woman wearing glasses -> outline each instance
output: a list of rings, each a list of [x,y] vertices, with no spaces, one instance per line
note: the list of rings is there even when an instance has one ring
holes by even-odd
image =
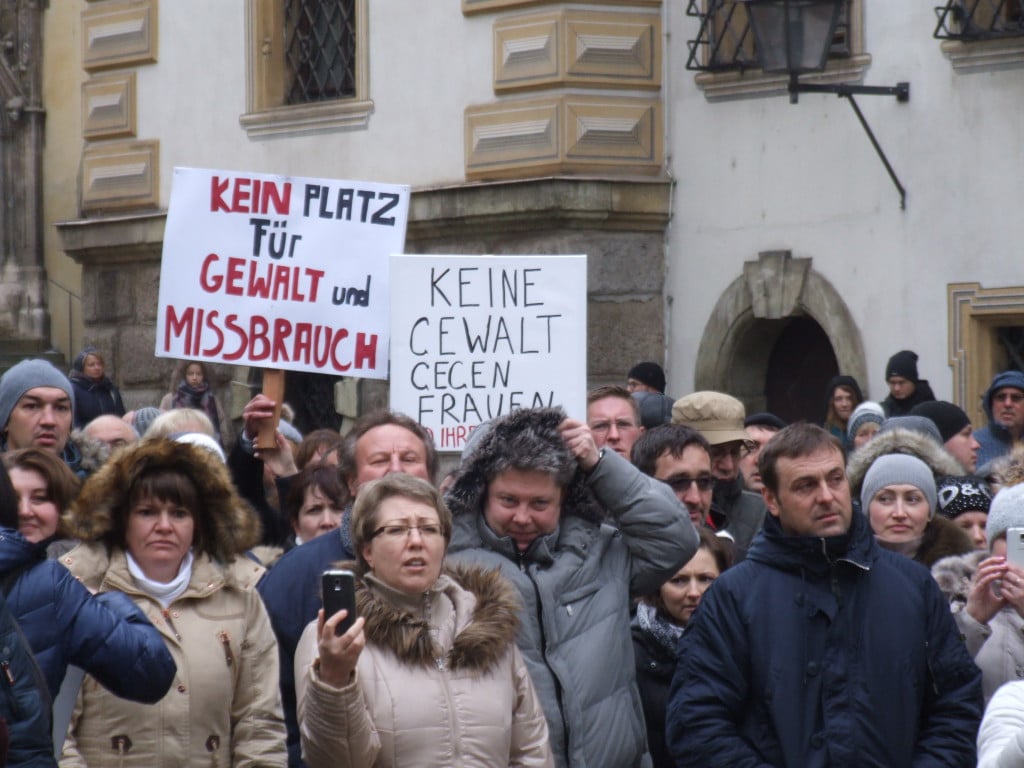
[[[447,569],[443,563],[452,528],[451,516],[436,490],[424,481],[405,474],[391,474],[362,486],[353,509],[351,528],[357,562],[340,565],[353,568],[357,575],[356,604],[359,617],[348,631],[337,637],[334,627],[347,616],[343,610],[332,616],[321,615],[305,630],[296,650],[295,675],[303,757],[309,768],[348,766],[552,766],[546,721],[515,640],[520,607],[514,589],[495,572],[473,568]]]

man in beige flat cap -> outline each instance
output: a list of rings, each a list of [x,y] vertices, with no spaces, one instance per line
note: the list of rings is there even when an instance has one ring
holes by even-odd
[[[738,559],[742,559],[753,537],[761,528],[767,509],[761,496],[744,490],[739,461],[749,448],[750,438],[744,428],[745,408],[739,400],[727,394],[711,391],[701,391],[682,397],[673,404],[672,423],[685,425],[699,431],[710,445],[711,471],[714,478],[714,487],[711,516],[719,533],[724,533],[734,541]]]

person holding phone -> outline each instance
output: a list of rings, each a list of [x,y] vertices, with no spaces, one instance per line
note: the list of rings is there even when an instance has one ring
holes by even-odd
[[[70,534],[84,541],[59,560],[93,592],[121,591],[129,596],[159,630],[178,667],[171,690],[152,707],[142,708],[115,697],[89,676],[82,683],[60,761],[61,766],[114,765],[143,768],[199,766],[284,768],[287,761],[276,643],[265,608],[255,586],[264,569],[242,554],[259,540],[258,516],[236,493],[224,462],[203,445],[152,437],[118,452],[86,483],[66,520]]]
[[[932,569],[933,575],[950,602],[958,626],[969,651],[982,672],[983,693],[987,704],[999,687],[1010,681],[1024,679],[1024,546],[1024,483],[1002,488],[992,500],[986,522],[989,551],[942,559]]]
[[[327,616],[323,610],[306,628],[295,650],[295,679],[303,759],[310,768],[415,765],[420,768],[460,765],[491,766],[553,766],[545,717],[514,637],[519,624],[519,604],[514,588],[497,573],[476,567],[448,568],[443,561],[452,531],[452,517],[436,489],[424,480],[400,472],[366,483],[360,490],[352,512],[351,533],[357,561],[338,565],[355,573],[356,621],[339,637],[335,627],[350,617],[348,609]]]

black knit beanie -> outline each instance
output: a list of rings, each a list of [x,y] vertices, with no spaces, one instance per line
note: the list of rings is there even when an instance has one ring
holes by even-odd
[[[992,499],[992,494],[983,478],[971,475],[965,476],[945,476],[938,478],[936,482],[937,489],[938,513],[949,519],[953,519],[961,514],[971,511],[989,512]]]
[[[886,381],[895,376],[904,378],[916,384],[919,380],[917,366],[918,355],[914,352],[909,350],[903,350],[893,355],[889,360],[886,366],[885,375]]]
[[[949,440],[971,423],[969,418],[965,412],[955,404],[944,401],[930,401],[913,406],[909,415],[920,416],[930,419],[937,427],[944,443]]]
[[[654,362],[641,362],[632,367],[627,374],[627,378],[636,379],[644,384],[653,388],[660,393],[664,393],[666,382],[665,374],[661,366]]]

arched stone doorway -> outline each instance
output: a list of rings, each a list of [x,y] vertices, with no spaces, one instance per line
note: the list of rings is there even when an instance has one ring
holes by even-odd
[[[863,386],[867,380],[861,336],[846,305],[832,284],[811,268],[812,259],[794,259],[788,250],[760,253],[757,260],[744,263],[743,274],[723,292],[705,328],[698,352],[695,376],[696,389],[726,391],[742,400],[750,412],[770,409],[789,421],[804,418],[818,422],[823,416],[824,387],[830,377],[839,372],[854,376]]]

